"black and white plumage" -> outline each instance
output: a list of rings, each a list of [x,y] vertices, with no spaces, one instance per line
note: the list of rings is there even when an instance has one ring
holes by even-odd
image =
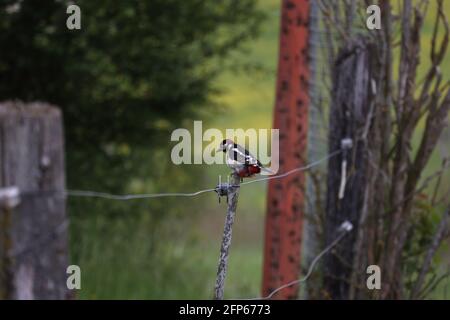
[[[260,173],[263,167],[259,160],[243,147],[229,139],[224,139],[221,143],[217,151],[222,151],[226,153],[226,162],[227,166],[233,170],[241,178],[253,176],[255,174]]]

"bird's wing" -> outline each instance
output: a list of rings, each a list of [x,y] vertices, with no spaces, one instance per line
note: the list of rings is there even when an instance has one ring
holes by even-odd
[[[239,163],[249,165],[254,165],[261,166],[260,162],[247,150],[241,146],[237,144],[233,144],[235,145],[230,149],[228,156],[233,160]]]

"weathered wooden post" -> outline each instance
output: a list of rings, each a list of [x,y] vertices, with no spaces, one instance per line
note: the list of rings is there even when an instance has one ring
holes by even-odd
[[[348,220],[355,226],[355,232],[350,234],[334,249],[333,254],[327,255],[324,262],[324,289],[328,298],[337,299],[348,299],[350,295],[353,269],[355,265],[360,269],[362,263],[356,263],[355,256],[355,248],[361,245],[361,239],[358,235],[358,228],[364,221],[363,207],[367,181],[368,164],[366,136],[370,123],[370,111],[374,104],[375,79],[373,77],[373,63],[376,52],[369,41],[364,38],[358,38],[341,50],[336,62],[333,72],[333,88],[332,101],[330,106],[329,153],[343,150],[339,155],[330,159],[328,165],[326,217],[325,226],[326,243],[330,244],[336,238],[338,227],[343,221]],[[345,147],[346,141],[352,141],[351,149]],[[343,174],[347,183],[343,184]],[[361,268],[360,273],[365,272]]]
[[[236,213],[237,204],[239,192],[240,181],[240,177],[235,174],[234,173],[231,177],[229,184],[226,190],[227,202],[227,213],[224,227],[224,231],[223,236],[220,253],[216,282],[215,286],[214,299],[219,300],[223,300],[225,280],[227,271],[229,250],[231,245],[232,235],[232,228],[234,221]],[[219,194],[219,196],[226,194]]]
[[[21,201],[15,206],[4,206],[0,214],[0,298],[13,299],[65,299],[70,297],[69,291],[66,285],[66,269],[68,265],[67,231],[67,221],[65,209],[65,185],[63,131],[61,112],[55,107],[42,103],[0,102],[0,188],[16,187]]]
[[[8,294],[12,291],[11,274],[10,275],[11,265],[11,260],[8,254],[8,249],[10,246],[10,237],[11,215],[13,210],[19,203],[19,191],[17,187],[1,188],[0,191],[0,299],[8,298]]]

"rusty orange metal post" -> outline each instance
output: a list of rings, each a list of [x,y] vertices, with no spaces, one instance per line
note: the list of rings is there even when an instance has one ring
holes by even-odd
[[[280,130],[280,173],[305,165],[308,123],[308,83],[309,73],[308,66],[309,0],[282,0],[278,71],[275,108],[274,106],[274,127]],[[296,279],[300,276],[300,259],[302,236],[305,184],[304,172],[299,172],[280,179],[269,180],[265,234],[265,241],[262,295],[266,296],[282,285]],[[285,289],[274,295],[273,299],[297,299],[298,286],[293,286]]]

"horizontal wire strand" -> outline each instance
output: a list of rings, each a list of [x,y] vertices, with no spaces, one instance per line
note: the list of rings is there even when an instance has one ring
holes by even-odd
[[[264,181],[272,180],[275,179],[279,179],[300,171],[304,171],[316,166],[329,159],[341,153],[341,150],[337,150],[333,152],[324,157],[305,166],[293,169],[282,174],[265,178],[257,179],[241,183],[241,185],[247,185],[253,183]]]
[[[118,195],[100,192],[79,190],[68,190],[65,194],[70,197],[90,197],[107,199],[112,200],[116,200],[123,201],[139,199],[155,198],[164,197],[193,197],[205,193],[215,191],[214,187],[209,189],[199,190],[200,191],[189,193],[166,193],[144,194],[136,194]]]
[[[212,188],[190,193],[166,193],[144,194],[136,194],[118,195],[94,191],[76,190],[68,190],[63,192],[66,196],[75,197],[87,197],[100,198],[112,200],[127,201],[127,200],[140,199],[164,197],[176,196],[185,197],[193,197],[204,193],[216,191],[216,188]],[[258,179],[242,183],[241,185],[281,178],[285,177],[299,171],[304,171],[316,166],[340,153],[342,150],[338,150],[320,159],[305,166],[293,169],[283,174],[260,179]],[[67,221],[65,221],[56,228],[55,234],[48,235],[48,239],[43,241],[45,243],[53,239],[53,237],[66,228],[67,228]],[[30,252],[28,247],[24,248],[21,248],[17,251],[12,253],[12,256],[18,256],[26,254]],[[22,195],[39,195],[39,192],[29,192]],[[50,192],[50,194],[59,193],[57,192]],[[238,186],[229,186],[232,187],[240,187]]]
[[[192,197],[197,196],[204,193],[212,192],[216,191],[216,188],[211,188],[189,193],[166,193],[144,194],[133,194],[119,195],[101,192],[81,190],[67,190],[65,193],[66,196],[73,197],[86,197],[99,198],[111,200],[126,201],[130,200],[143,199],[165,197]],[[275,179],[279,179],[290,175],[296,172],[303,171],[307,170],[318,165],[323,162],[337,155],[342,150],[338,150],[332,153],[331,153],[324,157],[305,166],[299,167],[291,170],[279,175],[258,179],[253,180],[241,183],[240,185],[246,185],[258,182],[266,181]]]

